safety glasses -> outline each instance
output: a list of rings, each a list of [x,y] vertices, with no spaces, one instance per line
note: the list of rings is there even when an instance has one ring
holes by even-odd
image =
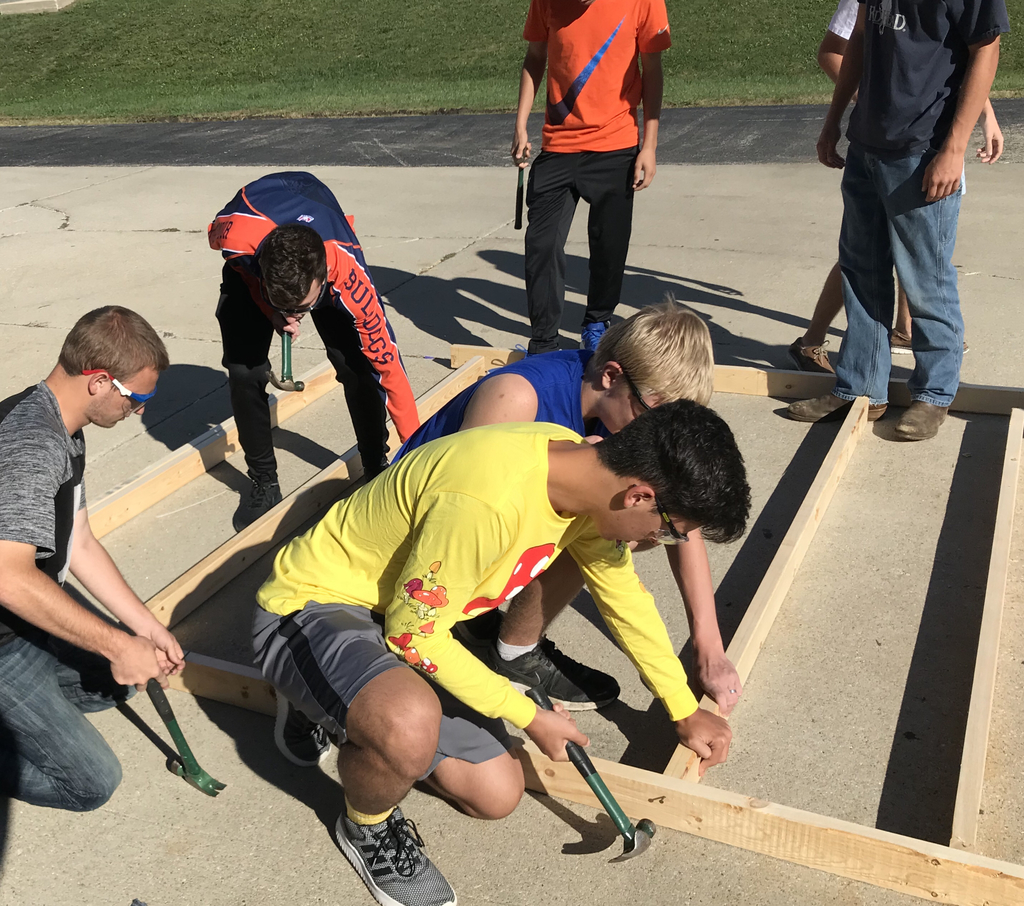
[[[625,370],[622,368],[622,374],[634,396],[639,403],[643,410],[648,411],[654,408],[644,400],[638,388]]]
[[[655,500],[656,506],[666,526],[658,530],[656,537],[657,543],[668,545],[689,542],[688,533],[680,533],[670,518],[666,509],[661,503],[659,499],[655,495]]]
[[[83,370],[82,375],[105,374],[118,391],[122,397],[130,398],[133,402],[132,410],[137,409],[144,405],[156,395],[156,388],[148,394],[141,394],[131,391],[115,378],[106,369],[92,369],[88,370]]]

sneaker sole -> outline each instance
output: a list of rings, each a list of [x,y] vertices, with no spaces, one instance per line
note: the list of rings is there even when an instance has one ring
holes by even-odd
[[[911,348],[903,347],[891,346],[891,353],[894,355],[913,355],[913,351]]]
[[[617,700],[617,697],[611,698],[601,701],[594,701],[578,702],[561,699],[550,695],[549,697],[553,704],[559,704],[567,711],[592,711],[606,706]],[[526,694],[531,687],[525,684],[510,680],[511,686],[521,693]]]
[[[278,693],[277,698],[278,705],[274,731],[275,742],[279,751],[288,761],[297,766],[305,768],[313,768],[323,763],[329,756],[331,752],[330,746],[314,761],[303,760],[294,755],[288,748],[285,742],[283,732],[287,718],[288,708],[287,700]]]
[[[338,817],[335,828],[335,840],[343,854],[355,870],[375,900],[382,906],[408,906],[391,897],[374,884],[373,878],[355,846],[348,838],[344,830],[342,816]],[[457,894],[451,899],[441,906],[457,906]]]

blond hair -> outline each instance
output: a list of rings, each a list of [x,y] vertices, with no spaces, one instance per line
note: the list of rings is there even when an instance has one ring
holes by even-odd
[[[657,395],[661,404],[683,398],[707,405],[713,392],[714,366],[712,343],[707,325],[694,311],[677,302],[671,293],[666,293],[662,303],[648,306],[629,318],[609,328],[602,338],[588,366],[588,374],[597,374],[609,361],[618,363],[642,393]]]
[[[80,318],[66,337],[58,360],[59,364],[68,375],[76,376],[93,369],[104,370],[119,380],[127,380],[149,366],[160,373],[169,367],[169,359],[165,345],[154,329],[142,316],[131,310],[118,306],[106,306],[89,312]]]

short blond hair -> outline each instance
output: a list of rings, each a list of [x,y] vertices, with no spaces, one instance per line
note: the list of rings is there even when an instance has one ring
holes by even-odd
[[[661,404],[684,398],[706,406],[712,397],[714,378],[714,361],[711,337],[707,325],[697,313],[676,301],[671,293],[667,293],[661,303],[648,306],[629,318],[609,328],[602,338],[588,366],[588,374],[595,374],[610,362],[618,363],[642,392],[657,395]]]
[[[81,317],[66,337],[58,360],[61,367],[68,375],[77,376],[88,370],[103,370],[119,380],[129,379],[149,366],[161,373],[170,366],[167,351],[162,340],[151,325],[138,313],[120,306],[106,306],[91,311]]]

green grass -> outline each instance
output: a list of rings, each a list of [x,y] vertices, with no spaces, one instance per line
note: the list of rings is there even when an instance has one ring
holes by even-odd
[[[256,0],[81,0],[59,13],[0,17],[0,118],[8,122],[124,121],[278,115],[303,116],[405,112],[514,110],[523,46],[520,34],[529,0]],[[667,105],[818,102],[827,100],[831,85],[817,69],[814,53],[834,6],[834,0],[792,0],[784,5],[755,0],[668,0],[674,47],[664,55]],[[1006,36],[996,91],[1015,94],[1024,91],[1024,40]],[[1012,23],[1023,21],[1024,0],[1008,0]]]

